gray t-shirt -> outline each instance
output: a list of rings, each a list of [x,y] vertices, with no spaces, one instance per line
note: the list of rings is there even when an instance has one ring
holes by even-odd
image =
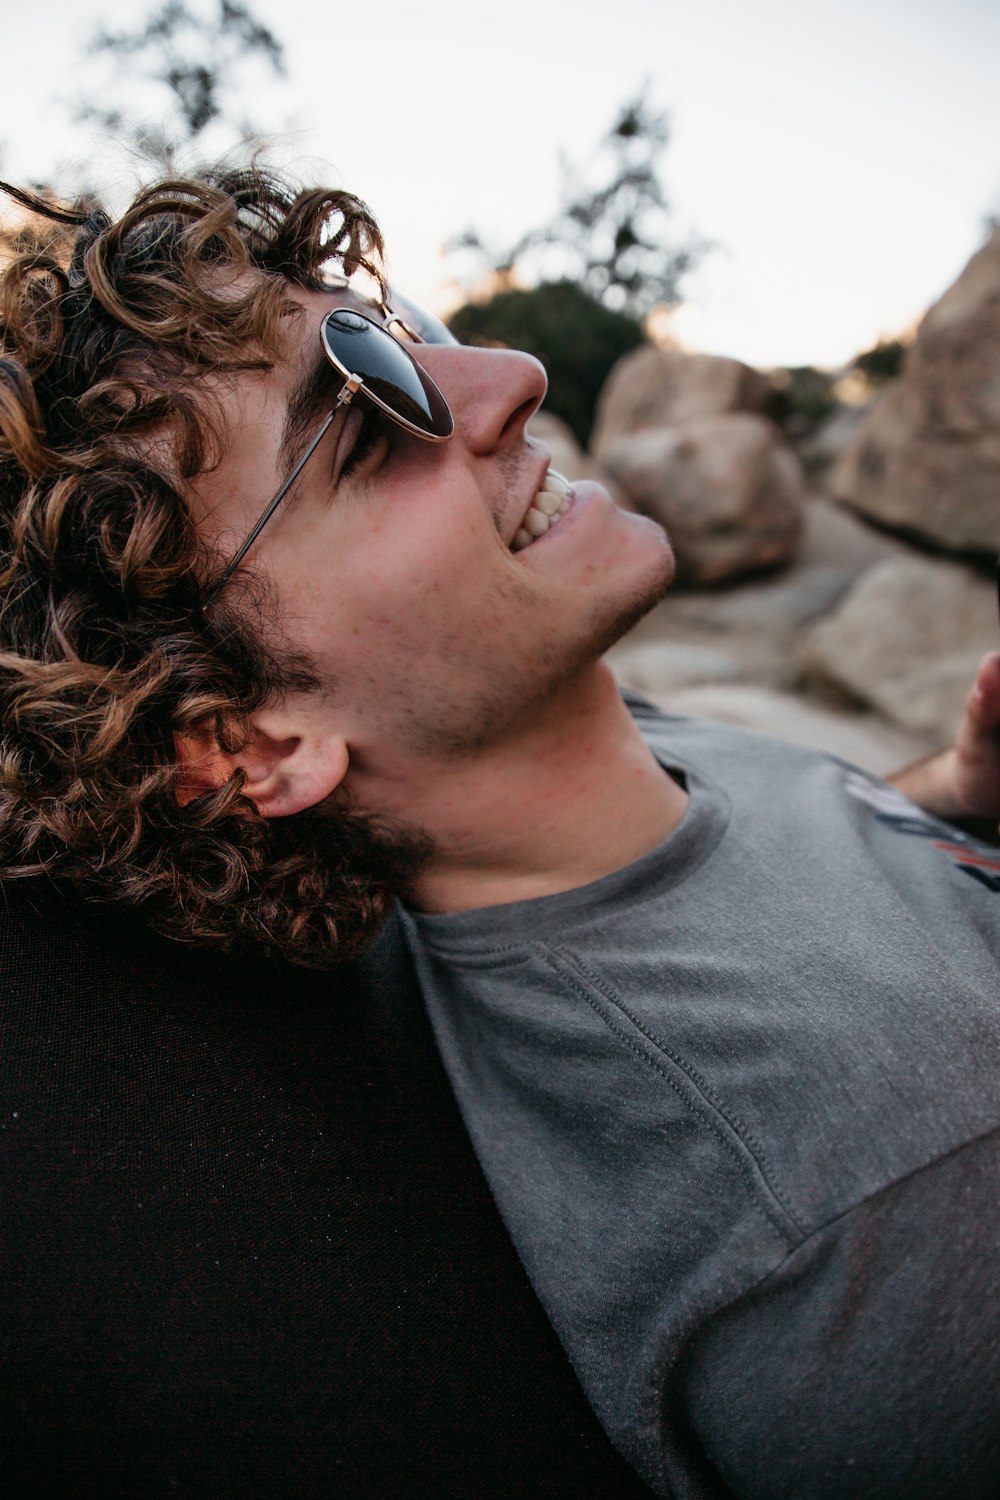
[[[878,782],[834,759],[725,727],[669,718],[632,706],[661,764],[685,779],[691,799],[681,827],[657,850],[598,882],[552,897],[444,916],[403,915],[439,1045],[468,1129],[512,1238],[595,1409],[611,1437],[659,1495],[682,1497],[974,1497],[1000,1494],[1000,853],[965,839]]]

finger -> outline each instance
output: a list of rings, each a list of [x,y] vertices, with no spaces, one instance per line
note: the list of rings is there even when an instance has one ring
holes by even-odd
[[[991,652],[985,656],[980,664],[974,685],[968,697],[966,709],[979,729],[990,730],[1000,727],[1000,652]]]

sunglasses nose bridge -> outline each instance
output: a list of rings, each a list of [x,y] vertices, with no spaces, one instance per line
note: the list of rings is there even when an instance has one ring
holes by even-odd
[[[408,344],[422,345],[426,341],[409,324],[402,314],[387,308],[383,324],[384,330],[392,336],[403,348]]]

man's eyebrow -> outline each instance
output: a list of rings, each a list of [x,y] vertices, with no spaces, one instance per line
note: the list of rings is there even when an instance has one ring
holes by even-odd
[[[302,375],[293,390],[288,403],[278,453],[279,473],[282,484],[287,479],[299,458],[312,428],[331,412],[337,402],[333,389],[335,372],[321,349],[318,356]]]

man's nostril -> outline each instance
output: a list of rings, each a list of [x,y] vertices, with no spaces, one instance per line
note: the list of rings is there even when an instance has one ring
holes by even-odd
[[[510,432],[525,424],[537,408],[539,401],[537,397],[531,397],[520,404],[508,417],[501,431],[501,438],[505,436]]]

